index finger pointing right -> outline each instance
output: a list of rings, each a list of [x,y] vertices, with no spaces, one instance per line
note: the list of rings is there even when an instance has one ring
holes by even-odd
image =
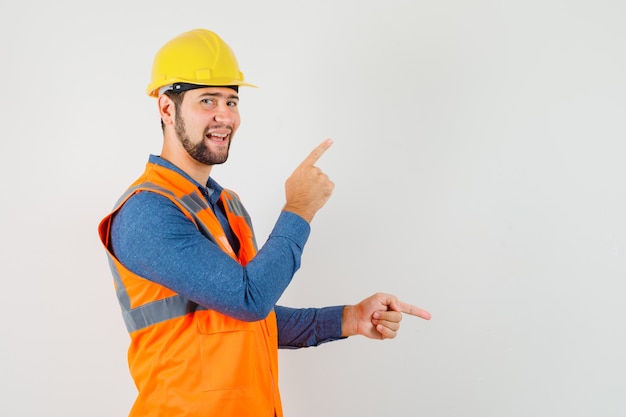
[[[431,320],[431,315],[428,311],[402,301],[398,300],[398,306],[400,307],[400,311],[404,313],[419,317],[426,320]]]
[[[304,160],[301,165],[314,165],[332,144],[333,142],[331,138],[325,140],[312,151]]]

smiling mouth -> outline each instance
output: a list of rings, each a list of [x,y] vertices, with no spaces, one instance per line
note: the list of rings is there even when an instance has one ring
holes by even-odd
[[[225,143],[227,142],[230,135],[227,133],[223,133],[211,132],[206,135],[206,136],[210,141],[220,143]]]

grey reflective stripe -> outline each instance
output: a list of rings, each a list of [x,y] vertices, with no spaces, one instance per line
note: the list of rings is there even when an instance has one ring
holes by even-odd
[[[116,209],[122,204],[129,195],[131,195],[139,189],[151,190],[167,194],[180,203],[192,216],[197,226],[203,235],[215,243],[217,243],[215,239],[207,227],[199,218],[196,213],[209,208],[208,203],[195,193],[188,194],[179,199],[173,192],[167,189],[150,182],[145,182],[130,188],[126,191],[118,201],[115,206]]]
[[[143,188],[143,187],[146,183],[142,184],[140,184],[129,188],[126,191],[118,200],[115,204],[114,206],[114,210],[118,209],[128,197],[129,196],[133,194],[137,189]],[[155,184],[148,183],[147,184],[153,185]]]
[[[192,193],[186,195],[181,198],[181,202],[193,213],[197,213],[201,211],[209,208],[209,207],[206,201],[196,193]]]
[[[246,222],[251,231],[253,232],[253,227],[252,224],[251,219],[247,211],[236,194],[232,193],[227,190],[223,190],[232,198],[226,199],[225,198],[228,210],[237,216],[242,217]],[[252,240],[256,250],[257,248],[256,240],[253,233]]]
[[[133,332],[170,319],[180,317],[197,310],[205,310],[205,308],[179,295],[175,295],[170,297],[149,303],[133,309],[130,306],[130,299],[122,282],[118,271],[111,257],[109,255],[109,263],[116,286],[116,292],[122,311],[123,318],[127,329],[129,333]]]
[[[226,199],[229,210],[234,214],[238,216],[246,218],[247,222],[249,218],[249,215],[236,195],[232,193],[225,190],[225,192],[232,198]]]
[[[114,262],[112,256],[108,255],[109,266],[113,276],[114,281],[116,288],[116,294],[120,304],[123,310],[130,310],[130,300]]]
[[[170,297],[155,301],[127,311],[123,311],[124,319],[129,332],[133,332],[170,319],[180,317],[190,312],[190,306],[194,305],[193,303],[179,295],[175,295]]]

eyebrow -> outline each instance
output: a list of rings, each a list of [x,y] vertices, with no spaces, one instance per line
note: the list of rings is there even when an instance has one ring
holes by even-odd
[[[238,95],[234,94],[229,94],[227,95],[220,92],[205,92],[207,93],[203,93],[198,97],[200,98],[208,96],[210,97],[214,97],[230,99],[234,99],[239,100],[239,99]]]

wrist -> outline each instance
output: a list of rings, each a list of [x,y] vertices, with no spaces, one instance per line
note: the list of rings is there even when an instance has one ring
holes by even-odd
[[[297,215],[304,219],[306,222],[310,224],[313,218],[315,213],[310,213],[310,211],[302,208],[296,205],[291,204],[287,203],[283,208],[283,211],[288,211]]]
[[[342,337],[347,337],[352,336],[357,334],[357,323],[356,310],[355,306],[350,305],[346,305],[343,310],[342,317]]]

